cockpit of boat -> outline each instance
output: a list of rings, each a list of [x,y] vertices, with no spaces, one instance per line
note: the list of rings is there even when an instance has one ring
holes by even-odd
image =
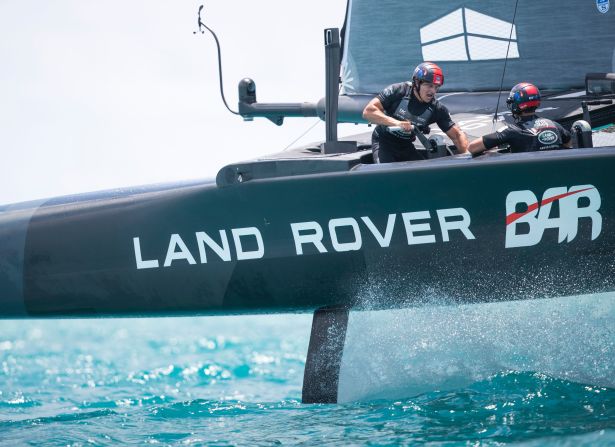
[[[557,122],[572,133],[573,148],[615,147],[615,54],[611,49],[580,39],[570,42],[567,36],[585,33],[582,20],[571,20],[571,16],[557,7],[559,26],[545,24],[533,5],[518,15],[513,3],[504,7],[500,3],[484,7],[489,14],[481,13],[465,7],[446,13],[447,5],[437,4],[422,8],[422,14],[413,14],[407,7],[399,17],[386,16],[388,21],[399,23],[404,38],[391,39],[384,31],[365,33],[360,17],[374,12],[368,1],[349,1],[344,27],[324,29],[325,76],[326,96],[315,103],[262,103],[257,101],[256,84],[251,78],[243,78],[238,85],[238,112],[228,109],[250,122],[256,117],[265,118],[280,126],[285,118],[318,117],[326,122],[326,137],[323,141],[223,167],[215,178],[219,187],[261,179],[336,172],[392,169],[396,166],[374,165],[371,150],[371,131],[345,138],[337,138],[337,123],[366,123],[362,113],[366,105],[385,86],[408,79],[408,57],[399,58],[399,54],[410,55],[413,62],[436,61],[444,70],[446,81],[436,97],[449,111],[453,120],[467,136],[469,141],[500,129],[514,119],[505,104],[503,92],[518,82],[533,81],[542,91],[541,105],[535,112],[540,116]],[[467,163],[505,155],[513,159],[522,154],[507,154],[506,146],[490,150],[479,157],[459,154],[452,141],[433,124],[426,135],[417,135],[415,146],[425,160],[388,164],[407,167],[437,163]],[[612,41],[614,37],[613,15],[596,17],[589,9],[585,21],[593,21],[592,42]],[[459,35],[445,35],[448,28],[461,30]],[[546,33],[539,36],[534,30],[541,26]],[[203,24],[199,14],[199,23],[216,37],[214,32]],[[566,69],[551,69],[565,64]],[[379,69],[386,61],[387,70]],[[228,106],[221,88],[223,102]]]
[[[414,144],[425,160],[395,163],[384,165],[374,165],[371,149],[371,131],[339,139],[331,145],[321,141],[243,162],[236,163],[223,167],[217,175],[216,182],[220,187],[260,179],[349,171],[362,171],[380,169],[392,169],[414,165],[453,163],[464,163],[473,158],[470,154],[458,154],[453,142],[433,124],[424,139],[417,139]],[[587,91],[577,91],[570,94],[550,94],[543,98],[541,106],[537,111],[541,116],[558,122],[572,133],[573,148],[584,150],[603,147],[615,148],[615,105],[611,98],[615,89],[615,73],[588,74]],[[494,108],[499,92],[464,92],[445,94],[438,98],[449,110],[453,119],[471,140],[503,127],[513,119],[509,111],[500,112],[494,119]],[[339,96],[339,113],[345,121],[360,122],[362,109],[373,96],[367,95]],[[515,158],[527,156],[520,154],[509,154],[510,150],[505,146],[487,151],[479,156],[474,156],[474,162],[504,155]],[[599,81],[602,88],[596,89],[590,77]],[[607,89],[604,85],[605,80],[610,81]],[[565,155],[555,153],[551,156]]]

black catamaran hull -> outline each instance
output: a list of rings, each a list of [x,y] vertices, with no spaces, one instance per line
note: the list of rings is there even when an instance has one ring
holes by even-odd
[[[436,297],[459,303],[546,297],[615,290],[615,185],[611,176],[615,169],[615,151],[607,148],[487,157],[473,160],[451,160],[383,165],[360,165],[351,171],[260,180],[220,187],[213,183],[192,184],[156,190],[112,192],[8,207],[0,215],[0,315],[4,317],[203,314],[310,311],[325,306],[383,308],[416,305]]]

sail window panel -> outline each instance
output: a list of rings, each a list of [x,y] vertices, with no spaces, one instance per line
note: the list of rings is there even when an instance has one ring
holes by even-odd
[[[423,60],[436,61],[467,61],[467,55],[464,36],[450,39],[422,46]]]
[[[440,39],[457,35],[464,33],[462,9],[459,9],[421,28],[420,33],[421,42],[425,44]]]
[[[468,36],[468,47],[471,60],[482,60],[505,59],[508,50],[508,59],[519,58],[518,46],[516,42],[510,42],[510,49],[507,41],[472,36]]]
[[[487,36],[496,37],[504,39],[517,39],[516,32],[516,28],[512,23],[489,16],[467,8],[465,8],[465,13],[466,31],[471,34],[477,34]],[[511,25],[512,27],[512,37],[511,34]]]
[[[345,90],[361,93],[375,94],[387,85],[407,78],[410,68],[425,60],[430,60],[441,65],[447,79],[442,91],[473,91],[499,88],[502,81],[503,65],[509,38],[511,45],[504,84],[507,89],[518,82],[529,77],[543,89],[581,89],[585,87],[585,72],[613,72],[615,41],[615,13],[600,14],[594,1],[575,2],[574,14],[562,6],[561,0],[543,0],[520,3],[512,29],[515,2],[510,0],[472,0],[427,3],[416,0],[384,0],[375,9],[373,0],[351,0],[346,32],[348,49],[343,53],[350,71],[345,76],[346,81]],[[587,35],[591,28],[591,38],[579,38]]]

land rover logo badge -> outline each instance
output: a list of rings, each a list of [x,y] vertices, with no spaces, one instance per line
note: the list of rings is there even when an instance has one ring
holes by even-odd
[[[603,14],[608,12],[610,7],[609,0],[596,0],[596,5],[599,12]]]
[[[557,134],[554,132],[550,130],[546,130],[541,132],[540,132],[538,136],[538,139],[542,144],[549,145],[555,142],[558,138]]]

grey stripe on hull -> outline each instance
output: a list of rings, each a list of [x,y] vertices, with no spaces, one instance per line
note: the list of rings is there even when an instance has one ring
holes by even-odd
[[[29,223],[31,218],[38,208],[46,201],[42,200],[0,207],[0,318],[24,317],[28,316],[25,308],[23,294],[23,272],[24,250]]]

